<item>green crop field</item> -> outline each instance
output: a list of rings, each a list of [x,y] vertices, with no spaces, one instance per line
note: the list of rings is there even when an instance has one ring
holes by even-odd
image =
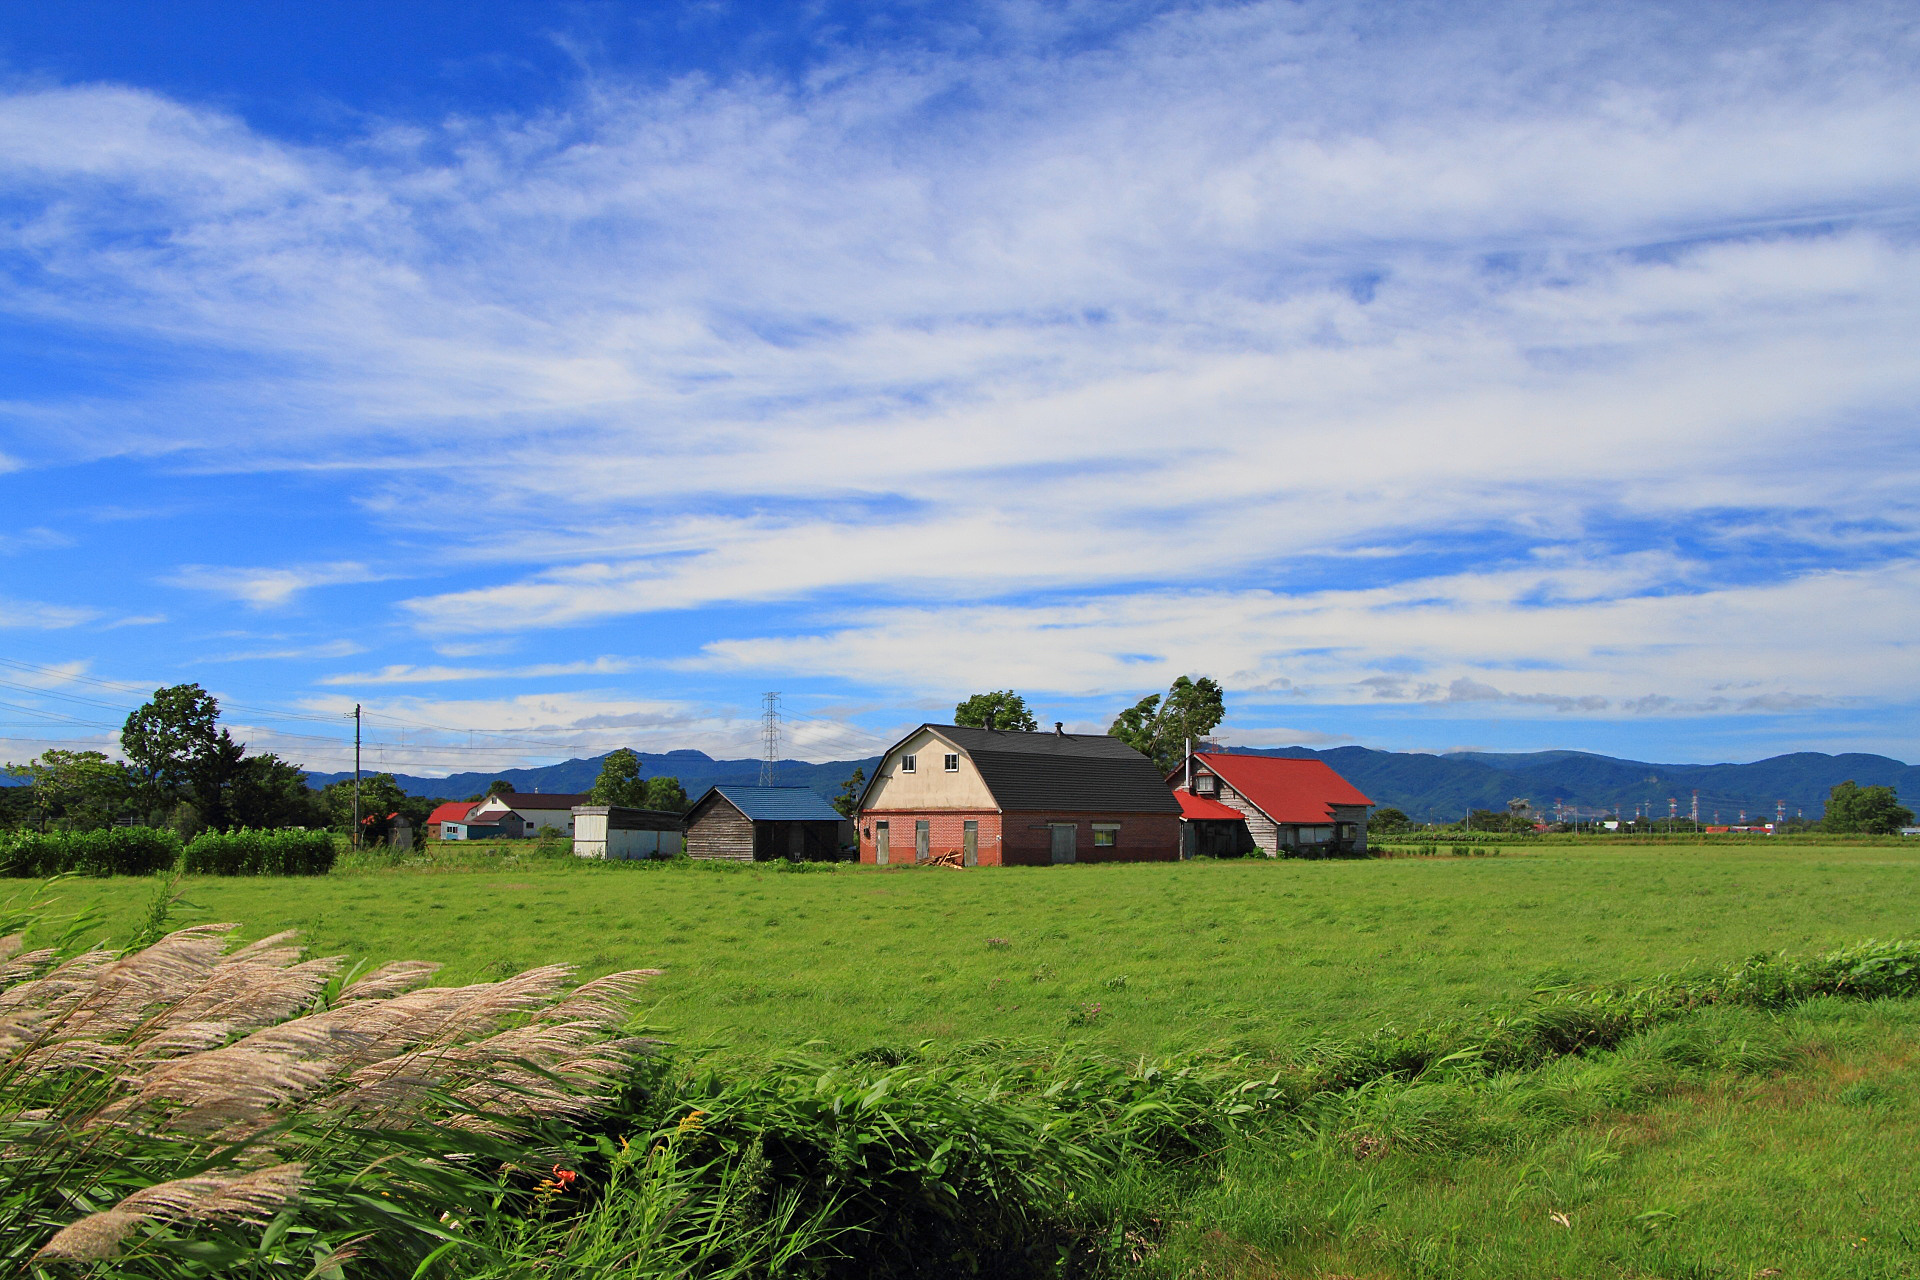
[[[560,960],[593,974],[629,967],[661,967],[646,1019],[673,1043],[746,1079],[803,1044],[822,1061],[875,1062],[939,1060],[957,1046],[1000,1038],[1008,1064],[1071,1041],[1116,1058],[1233,1051],[1248,1076],[1302,1055],[1522,1008],[1541,991],[1651,979],[1768,952],[1819,953],[1869,939],[1920,938],[1920,849],[1892,846],[1550,846],[1492,856],[965,870],[587,865],[527,851],[438,850],[409,867],[361,867],[313,879],[187,878],[174,922],[239,920],[248,938],[292,927],[319,953],[443,961],[442,981],[477,981]],[[1909,1156],[1920,1136],[1920,1000],[1827,998],[1777,1008],[1715,1007],[1688,1011],[1612,1047],[1501,1074],[1442,1065],[1316,1096],[1193,1163],[1149,1164],[1084,1193],[1090,1216],[1114,1223],[1093,1273],[1207,1277],[1359,1276],[1888,1277],[1920,1275],[1920,1188]],[[63,908],[99,912],[99,933],[128,937],[154,898],[156,879],[64,882]]]
[[[796,875],[772,867],[576,865],[570,858],[527,858],[499,872],[342,872],[319,879],[188,877],[180,921],[240,921],[247,937],[296,928],[315,951],[371,960],[422,959],[446,963],[441,981],[475,981],[550,962],[577,963],[586,976],[626,967],[663,968],[653,1020],[675,1039],[759,1052],[820,1039],[836,1050],[924,1039],[1072,1036],[1133,1054],[1229,1043],[1254,1049],[1483,1008],[1564,982],[1646,978],[1694,963],[1730,961],[1757,951],[1818,950],[1869,938],[1920,935],[1920,849],[1800,847],[1785,853],[1680,846],[1593,850],[1556,846],[1515,856],[1347,861],[1260,861],[956,870],[838,868]],[[154,893],[150,880],[83,881],[66,893],[71,906],[98,905],[108,933],[125,936]]]

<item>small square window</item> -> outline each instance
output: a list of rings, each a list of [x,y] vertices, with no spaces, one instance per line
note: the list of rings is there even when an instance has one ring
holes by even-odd
[[[959,758],[958,754],[952,753],[944,754],[944,772],[959,772]]]
[[[906,754],[901,757],[900,770],[904,773],[915,773],[917,768],[917,756],[913,754]]]
[[[1118,825],[1093,824],[1093,844],[1095,848],[1114,847],[1117,843]]]

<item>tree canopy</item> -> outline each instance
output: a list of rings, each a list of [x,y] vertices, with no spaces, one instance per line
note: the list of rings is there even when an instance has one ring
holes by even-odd
[[[649,786],[642,776],[642,765],[637,754],[629,748],[619,748],[605,758],[600,772],[588,793],[588,804],[648,809]]]
[[[1913,825],[1915,818],[1913,811],[1899,804],[1895,789],[1890,786],[1859,787],[1855,781],[1849,780],[1832,787],[1821,824],[1823,830],[1831,833],[1894,834],[1903,826]]]
[[[1000,730],[1034,732],[1040,727],[1023,697],[1012,690],[1001,690],[974,694],[956,705],[953,724],[964,727],[986,728],[990,713],[993,718],[993,727]]]
[[[1150,695],[1118,714],[1108,731],[1151,758],[1165,772],[1170,772],[1184,759],[1189,741],[1205,738],[1224,718],[1224,696],[1221,687],[1208,676],[1195,680],[1183,675],[1175,680],[1166,695]]]

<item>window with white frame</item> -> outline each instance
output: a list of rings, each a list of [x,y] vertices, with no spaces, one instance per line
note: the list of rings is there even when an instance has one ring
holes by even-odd
[[[955,753],[948,753],[944,755],[944,771],[950,773],[959,771],[959,755]]]
[[[1195,772],[1192,781],[1192,790],[1195,795],[1213,795],[1218,793],[1218,780],[1216,776],[1205,772]]]
[[[1094,823],[1092,827],[1094,848],[1109,848],[1117,845],[1117,838],[1120,828],[1120,824],[1106,824]]]
[[[905,754],[901,757],[900,766],[900,772],[911,774],[917,772],[917,756],[913,754]]]

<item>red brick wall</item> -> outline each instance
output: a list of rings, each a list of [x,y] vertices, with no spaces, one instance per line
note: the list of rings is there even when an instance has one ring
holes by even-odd
[[[1001,865],[1001,815],[994,811],[864,811],[859,822],[860,862],[871,865],[877,862],[877,822],[886,821],[890,824],[890,866],[913,865],[915,861],[915,824],[917,820],[929,820],[929,857],[938,857],[948,851],[963,851],[964,823],[969,820],[978,821],[978,865]]]
[[[931,857],[962,849],[963,823],[967,820],[979,821],[978,865],[1051,865],[1051,823],[1074,822],[1078,828],[1077,862],[1138,861],[1173,861],[1179,858],[1181,833],[1178,815],[1035,811],[1001,814],[990,811],[873,811],[863,811],[859,822],[860,862],[871,865],[877,861],[876,827],[879,820],[890,822],[890,866],[915,864],[915,821],[928,820]],[[1093,843],[1093,823],[1119,823],[1116,846],[1096,849]]]

